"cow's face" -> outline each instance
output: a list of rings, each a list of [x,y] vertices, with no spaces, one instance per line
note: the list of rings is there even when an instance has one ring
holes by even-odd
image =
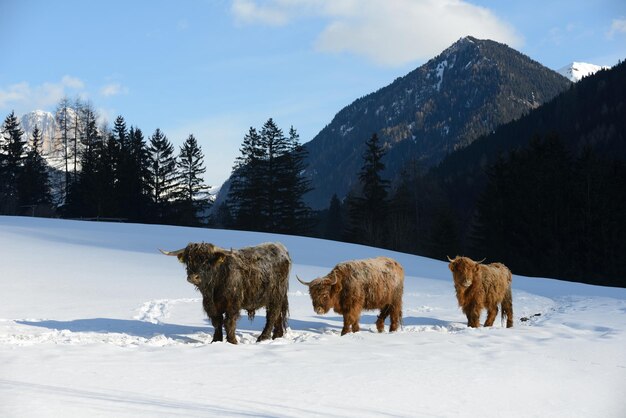
[[[451,260],[449,264],[449,268],[452,272],[455,285],[463,287],[470,287],[474,279],[474,275],[478,273],[479,268],[479,263],[476,262],[467,257],[461,257],[457,256],[455,259]]]
[[[313,307],[316,313],[321,315],[327,313],[336,303],[340,288],[336,279],[332,279],[327,277],[319,278],[311,282],[309,286],[309,291],[312,301]]]
[[[186,268],[188,282],[196,286],[200,286],[203,276],[210,275],[212,270],[220,267],[227,257],[223,251],[212,244],[200,243],[190,243],[183,252],[177,255],[180,262],[185,264]]]

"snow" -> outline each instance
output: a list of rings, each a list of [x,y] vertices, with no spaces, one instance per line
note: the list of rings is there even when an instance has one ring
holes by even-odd
[[[561,68],[556,71],[573,82],[580,81],[584,77],[591,75],[598,71],[602,69],[606,69],[609,67],[598,66],[598,65],[582,62],[573,62]]]
[[[498,322],[491,328],[469,329],[455,299],[450,273],[445,262],[363,246],[297,237],[244,232],[147,225],[95,223],[0,216],[0,287],[0,417],[95,417],[248,416],[287,417],[325,416],[336,417],[392,416],[624,417],[626,412],[623,390],[626,374],[626,289],[592,286],[547,279],[513,276],[515,326],[507,330]],[[289,250],[294,263],[290,278],[290,329],[284,338],[258,343],[254,342],[264,324],[264,312],[260,311],[251,323],[244,314],[237,326],[238,345],[210,343],[213,330],[202,311],[200,295],[185,279],[184,267],[173,258],[160,255],[156,248],[177,249],[199,240],[236,248],[268,241],[281,241]],[[363,312],[361,332],[340,337],[341,316],[333,312],[321,316],[314,313],[306,287],[296,282],[296,274],[306,281],[327,273],[338,261],[387,255],[402,263],[406,272],[402,331],[375,333],[376,311]]]
[[[441,83],[442,85],[444,71],[448,64],[447,60],[444,60],[437,65],[436,70],[436,76],[438,80],[438,81],[435,88],[437,91],[440,91]]]

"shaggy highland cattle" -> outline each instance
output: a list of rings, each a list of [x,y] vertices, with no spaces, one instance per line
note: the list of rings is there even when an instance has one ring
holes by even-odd
[[[449,258],[449,268],[452,272],[458,303],[467,317],[469,327],[479,327],[481,309],[487,309],[487,317],[483,326],[492,326],[498,313],[498,304],[501,304],[502,312],[502,320],[506,319],[506,327],[513,327],[513,313],[511,288],[512,278],[510,270],[501,263],[481,264],[482,261],[476,262],[467,257],[456,256],[454,260]]]
[[[393,259],[385,257],[379,257],[370,259],[349,261],[338,264],[326,276],[318,278],[310,282],[306,282],[298,278],[301,283],[309,287],[309,291],[315,312],[319,314],[325,314],[332,308],[337,314],[343,314],[343,327],[341,335],[351,332],[359,332],[359,321],[362,310],[381,309],[376,324],[377,330],[383,333],[385,317],[390,316],[390,332],[396,331],[401,323],[402,315],[402,302],[404,278],[404,271],[401,265]]]
[[[208,243],[190,243],[185,248],[175,251],[160,251],[165,255],[176,256],[180,262],[186,265],[187,281],[196,286],[203,296],[203,306],[214,328],[213,341],[223,341],[222,326],[225,328],[227,341],[236,345],[235,326],[242,309],[246,310],[249,318],[253,319],[257,309],[266,307],[266,324],[257,341],[269,339],[282,337],[287,326],[288,306],[287,290],[291,261],[286,248],[281,243],[266,243],[237,250],[227,250]]]

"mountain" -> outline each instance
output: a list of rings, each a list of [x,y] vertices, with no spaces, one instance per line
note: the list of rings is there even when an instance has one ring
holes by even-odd
[[[556,71],[573,82],[578,82],[584,77],[591,75],[602,69],[607,69],[608,67],[599,66],[594,64],[587,63],[581,62],[573,62],[569,64]]]
[[[311,178],[314,189],[306,196],[307,204],[316,209],[327,207],[333,193],[343,198],[357,183],[357,174],[361,167],[364,144],[376,131],[387,149],[385,177],[395,179],[408,161],[415,160],[424,170],[435,165],[449,153],[466,146],[479,137],[539,106],[569,87],[570,83],[567,79],[506,45],[489,40],[481,40],[471,37],[464,37],[430,61],[387,86],[355,101],[341,110],[327,126],[312,140],[306,144],[309,154],[307,174]]]
[[[626,63],[622,63],[608,70],[602,70],[572,85],[572,87],[539,108],[516,120],[498,127],[494,132],[480,138],[467,147],[447,156],[432,172],[448,183],[468,192],[475,188],[476,195],[485,179],[485,169],[500,157],[512,151],[526,147],[534,136],[542,137],[555,133],[560,136],[571,153],[578,156],[588,146],[604,157],[616,158],[626,161],[626,119],[622,116],[626,103]],[[452,193],[459,198],[459,193]]]
[[[464,243],[461,253],[479,255],[503,262],[520,275],[560,277],[611,286],[626,286],[626,264],[624,260],[626,228],[626,140],[626,62],[607,70],[602,70],[578,82],[554,99],[517,120],[501,126],[492,133],[475,141],[467,147],[451,154],[430,171],[430,175],[444,190],[461,238]]]
[[[42,133],[42,146],[41,150],[44,155],[52,154],[54,150],[54,139],[56,135],[56,131],[57,127],[55,118],[53,114],[49,112],[41,110],[37,110],[24,114],[19,121],[24,132],[24,136],[30,145],[32,138],[32,133],[36,125]]]

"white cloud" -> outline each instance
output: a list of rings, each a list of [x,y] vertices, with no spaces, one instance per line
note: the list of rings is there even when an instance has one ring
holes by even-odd
[[[104,86],[100,89],[100,94],[106,97],[109,97],[128,93],[128,88],[121,85],[122,84],[116,83],[111,83]]]
[[[78,78],[67,75],[57,82],[45,82],[39,85],[32,86],[27,82],[22,82],[14,84],[4,88],[0,87],[0,112],[6,112],[14,109],[18,115],[37,109],[49,110],[53,107],[65,96],[71,96],[78,95],[85,99],[85,93],[79,90],[84,89],[84,83]]]
[[[76,89],[80,89],[84,88],[84,84],[80,79],[68,75],[64,75],[61,81],[61,85],[71,88]]]
[[[626,33],[626,18],[621,18],[619,19],[613,19],[611,26],[611,27],[607,33],[607,37],[608,39],[612,39],[614,38],[616,34],[621,34]]]
[[[238,22],[246,24],[247,23],[260,23],[272,26],[278,26],[286,24],[289,18],[286,10],[284,10],[280,7],[264,6],[258,6],[254,0],[234,0],[231,9]]]
[[[523,43],[522,38],[512,26],[501,20],[487,8],[476,6],[461,0],[358,0],[337,0],[333,1],[311,0],[273,0],[265,3],[252,0],[234,0],[232,11],[238,21],[250,24],[285,25],[301,18],[322,18],[329,21],[313,44],[317,51],[331,53],[351,53],[362,56],[380,65],[389,66],[399,66],[413,61],[431,58],[460,38],[467,35],[494,40],[518,47]]]

